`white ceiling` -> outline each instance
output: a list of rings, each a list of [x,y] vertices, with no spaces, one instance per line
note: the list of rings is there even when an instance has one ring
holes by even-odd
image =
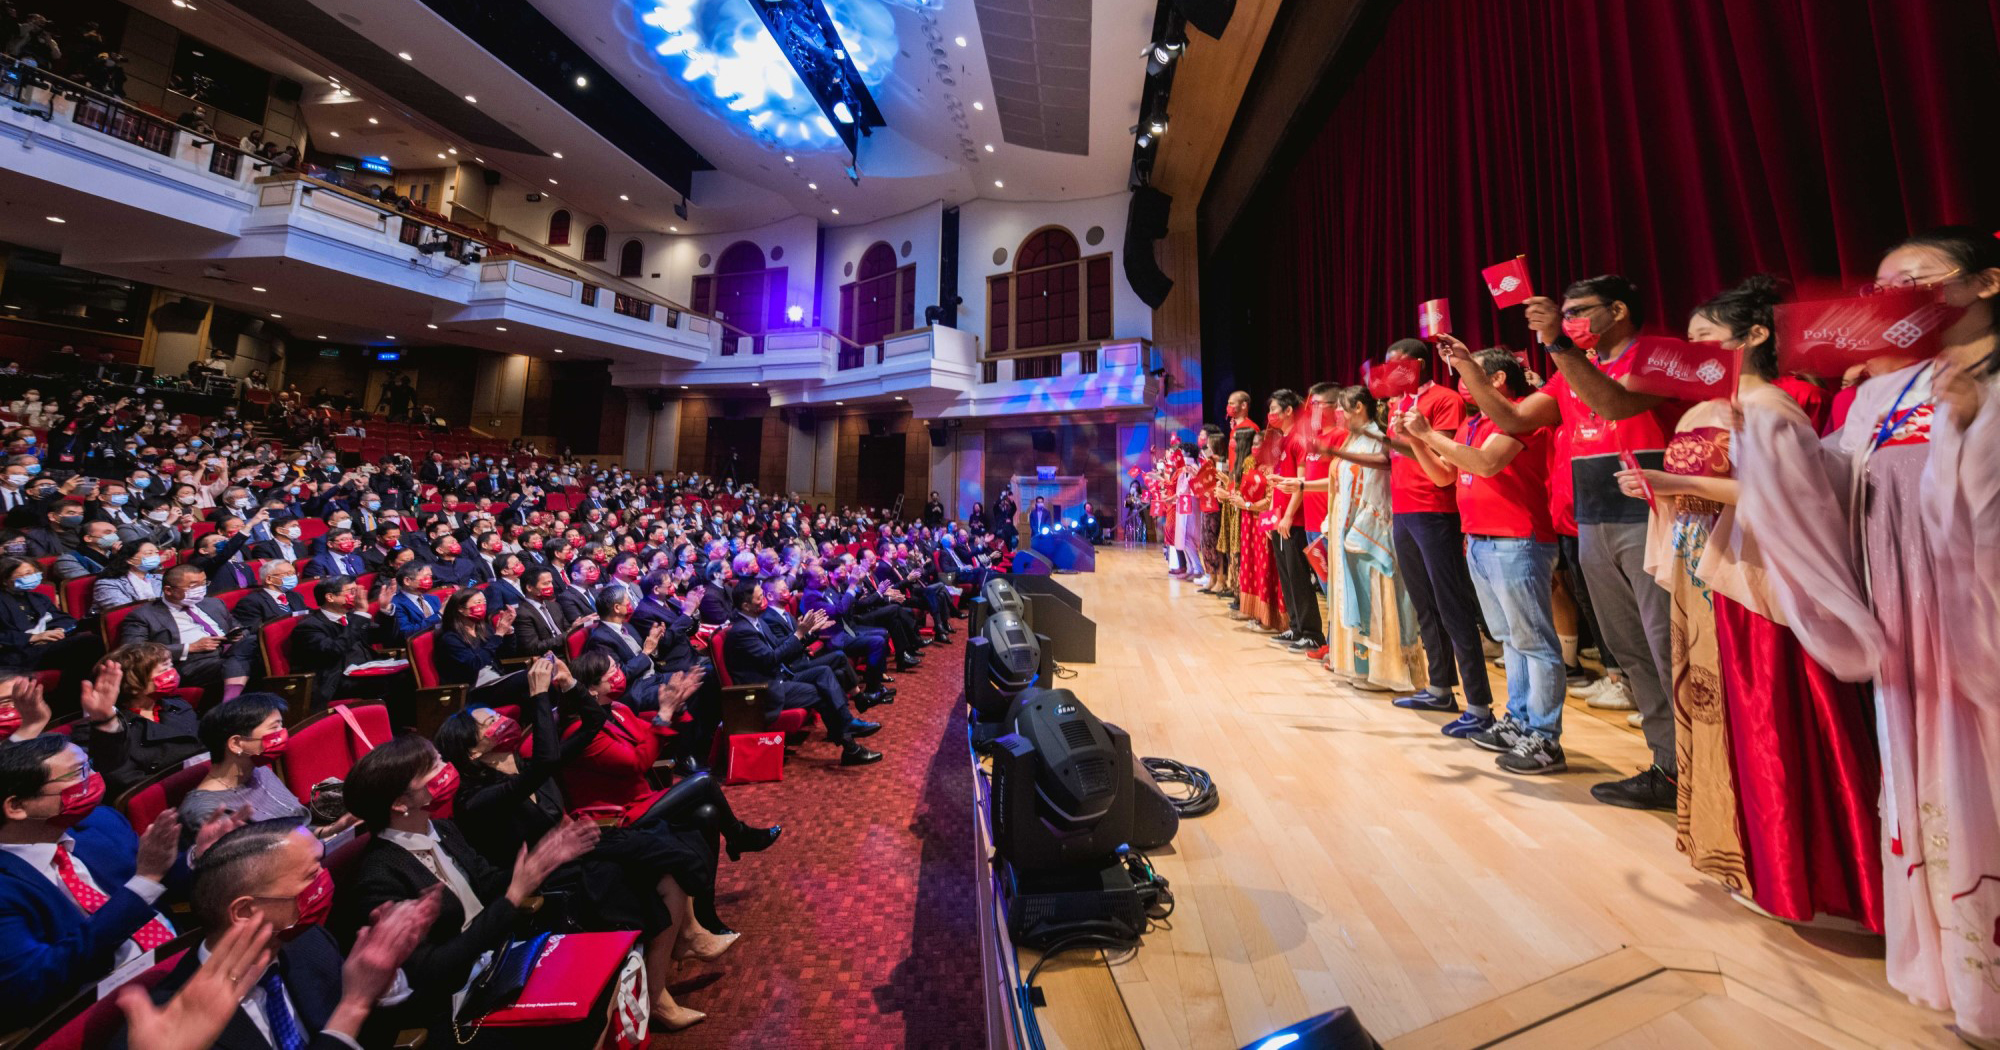
[[[1010,145],[1003,139],[974,0],[868,0],[893,16],[898,50],[887,78],[873,92],[888,124],[862,143],[859,186],[846,179],[844,148],[788,149],[758,139],[749,124],[682,79],[652,51],[659,35],[639,21],[654,5],[646,0],[531,0],[534,5],[718,169],[696,174],[687,221],[673,216],[678,195],[416,0],[309,0],[390,53],[409,52],[417,69],[453,92],[470,96],[523,138],[561,159],[473,149],[419,113],[403,113],[350,71],[333,69],[303,42],[285,40],[219,0],[200,4],[198,13],[170,7],[168,0],[137,0],[149,12],[307,84],[308,118],[324,149],[389,157],[398,168],[437,164],[435,154],[455,146],[523,184],[547,192],[619,229],[701,234],[749,228],[800,213],[829,225],[862,224],[938,200],[956,205],[975,198],[1027,201],[1093,198],[1125,187],[1153,4],[1150,0],[1088,0],[1092,6],[1089,154],[1073,155]],[[338,99],[329,75],[356,94]],[[755,0],[698,0],[702,3],[749,3]]]

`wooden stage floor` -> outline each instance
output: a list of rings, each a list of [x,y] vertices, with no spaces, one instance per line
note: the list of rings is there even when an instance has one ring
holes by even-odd
[[[1690,868],[1674,847],[1671,815],[1609,808],[1588,797],[1590,784],[1637,770],[1647,754],[1636,730],[1572,701],[1565,723],[1569,774],[1524,779],[1497,771],[1490,754],[1438,734],[1447,716],[1398,711],[1382,696],[1339,687],[1324,670],[1228,620],[1224,603],[1165,577],[1157,550],[1102,548],[1096,573],[1061,576],[1100,626],[1098,660],[1064,681],[1098,715],[1128,729],[1139,755],[1172,757],[1209,770],[1222,793],[1217,812],[1183,822],[1175,846],[1152,857],[1174,891],[1178,909],[1131,957],[1067,956],[1044,968],[1041,1025],[1050,1047],[1222,1048],[1243,1046],[1272,1031],[1336,1006],[1349,1006],[1387,1046],[1855,1047],[1956,1045],[1945,1015],[1913,1006],[1886,985],[1877,938],[1795,928],[1751,913]]]

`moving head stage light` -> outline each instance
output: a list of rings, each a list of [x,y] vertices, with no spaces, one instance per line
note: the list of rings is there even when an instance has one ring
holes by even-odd
[[[1037,683],[1052,680],[1054,651],[1047,638],[1033,634],[1014,610],[989,614],[965,647],[964,686],[974,747],[982,749],[1003,732],[1010,721],[1009,715],[1022,695]]]
[[[979,594],[975,596],[968,614],[970,632],[976,635],[982,633],[984,622],[987,617],[1002,611],[1011,612],[1020,617],[1025,624],[1032,626],[1029,604],[1006,578],[994,575],[986,581]]]

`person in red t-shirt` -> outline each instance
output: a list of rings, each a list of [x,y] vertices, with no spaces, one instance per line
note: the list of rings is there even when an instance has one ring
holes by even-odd
[[[1660,469],[1667,441],[1685,405],[1628,390],[1623,382],[1633,363],[1629,351],[1644,322],[1638,288],[1622,276],[1607,275],[1578,281],[1565,290],[1562,304],[1541,295],[1525,301],[1527,321],[1560,370],[1544,388],[1517,402],[1498,389],[1475,364],[1457,365],[1456,360],[1470,353],[1455,339],[1440,340],[1482,411],[1503,430],[1515,434],[1543,427],[1556,428],[1558,443],[1567,442],[1568,462],[1554,465],[1570,475],[1582,568],[1599,632],[1624,672],[1635,697],[1653,762],[1649,768],[1627,779],[1593,785],[1592,795],[1600,801],[1629,808],[1673,810],[1676,804],[1676,760],[1670,684],[1670,608],[1667,594],[1644,569],[1648,507],[1618,490],[1619,452],[1632,452],[1646,468]]]
[[[1281,585],[1289,629],[1272,638],[1273,643],[1298,654],[1308,653],[1326,644],[1319,609],[1319,590],[1306,553],[1308,523],[1302,518],[1303,501],[1295,497],[1296,485],[1290,491],[1273,486],[1273,510],[1277,523],[1271,534],[1274,541],[1274,566]],[[1279,389],[1271,395],[1268,406],[1266,439],[1282,442],[1271,473],[1275,477],[1300,479],[1309,442],[1305,442],[1303,400],[1293,389]]]
[[[1390,471],[1392,527],[1397,566],[1414,608],[1428,666],[1427,688],[1393,701],[1400,708],[1448,713],[1460,710],[1452,688],[1462,683],[1468,709],[1479,718],[1491,718],[1492,697],[1478,625],[1479,607],[1465,560],[1464,542],[1454,485],[1436,482],[1424,472],[1398,422],[1414,411],[1448,439],[1456,436],[1465,418],[1464,403],[1456,391],[1431,382],[1430,346],[1419,339],[1404,339],[1393,342],[1384,355],[1387,360],[1406,358],[1419,363],[1420,389],[1386,404],[1388,454],[1334,454],[1366,466],[1388,466]],[[1462,735],[1460,722],[1452,722],[1452,735]]]
[[[1417,458],[1431,480],[1455,483],[1473,583],[1490,631],[1503,647],[1508,689],[1508,712],[1500,722],[1468,710],[1455,724],[1473,744],[1501,753],[1496,764],[1505,771],[1528,775],[1565,771],[1567,763],[1559,742],[1565,690],[1565,668],[1552,609],[1553,568],[1557,557],[1556,536],[1547,501],[1549,428],[1508,434],[1482,415],[1470,418],[1457,442],[1434,430],[1420,412],[1408,412],[1402,422]],[[1516,401],[1532,393],[1521,364],[1507,350],[1484,350],[1469,362]]]

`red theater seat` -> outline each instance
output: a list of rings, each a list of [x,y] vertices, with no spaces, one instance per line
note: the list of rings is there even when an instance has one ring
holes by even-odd
[[[296,724],[291,728],[289,744],[277,762],[281,778],[302,804],[309,801],[312,786],[330,777],[344,779],[357,760],[393,735],[387,709],[379,704],[339,705]],[[358,734],[341,714],[343,705],[359,727]]]
[[[208,773],[211,763],[205,759],[195,765],[162,771],[123,793],[116,802],[116,808],[125,815],[134,829],[143,831],[162,813],[176,809],[181,802]]]

